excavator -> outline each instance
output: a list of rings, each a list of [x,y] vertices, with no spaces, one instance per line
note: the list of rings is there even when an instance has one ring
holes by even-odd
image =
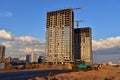
[[[84,63],[86,62],[82,61],[79,61],[81,62],[76,62],[73,64],[69,64],[67,68],[70,70],[81,71],[81,70],[85,71],[92,70],[98,70],[102,69],[102,65],[100,64],[96,64],[88,65]]]

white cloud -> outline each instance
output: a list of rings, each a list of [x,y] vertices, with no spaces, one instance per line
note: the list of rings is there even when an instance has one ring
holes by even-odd
[[[106,49],[117,47],[120,47],[120,36],[116,36],[118,37],[112,37],[105,39],[101,39],[97,41],[93,40],[92,42],[93,46],[93,51],[97,50]]]
[[[11,12],[5,11],[7,12],[0,12],[0,17],[9,17],[13,16],[13,13]]]
[[[0,40],[13,40],[14,39],[13,35],[9,32],[8,32],[5,30],[0,30]]]
[[[31,43],[32,42],[33,43],[37,42],[44,43],[46,41],[42,40],[39,39],[35,38],[34,38],[30,36],[23,36],[19,37],[16,37],[15,40],[18,41],[26,42]]]
[[[26,53],[31,53],[32,51],[32,47],[25,47],[27,48],[22,49],[24,48],[19,49],[19,51],[22,51]]]
[[[35,49],[32,51],[41,52],[45,52],[45,49]]]
[[[34,38],[30,36],[22,36],[20,37],[14,37],[14,40],[6,41],[2,42],[2,44],[6,46],[6,56],[17,57],[19,57],[25,54],[29,54],[35,51],[35,52],[38,51],[36,52],[42,55],[46,55],[44,54],[45,52],[45,41],[43,40],[39,40],[41,39]]]
[[[21,41],[26,42],[32,42],[38,40],[35,38],[30,37],[32,36],[20,36],[22,37],[18,37],[15,39]]]
[[[12,41],[5,41],[7,42],[2,42],[2,45],[6,45],[4,46],[7,47],[7,48],[13,46],[9,43]]]
[[[93,40],[93,61],[95,62],[99,62],[104,63],[102,62],[107,62],[114,58],[120,58],[120,36],[116,36],[118,37],[112,37],[105,39],[101,39],[97,41]],[[118,62],[112,61],[116,63]]]
[[[22,48],[18,50],[26,53],[39,52],[45,52],[45,49],[42,48],[42,49],[31,47],[25,47],[27,48]]]

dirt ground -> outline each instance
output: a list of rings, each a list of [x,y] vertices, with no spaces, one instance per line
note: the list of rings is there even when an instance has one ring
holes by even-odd
[[[32,80],[120,80],[120,68],[118,67],[114,67],[110,65],[104,65],[102,69],[98,70],[81,71],[73,72],[66,73],[54,75],[54,76],[39,77],[36,76],[34,79],[29,79]],[[26,69],[67,69],[67,66],[57,65],[40,64],[28,64],[30,65],[26,65]],[[11,71],[15,70],[19,70],[18,68],[16,69],[12,69],[6,70],[8,69],[4,70],[0,70],[0,72],[3,71],[7,71],[11,70]]]
[[[115,67],[108,65],[104,66],[103,67],[103,68],[99,70],[94,70],[84,71],[86,72],[82,71],[72,72],[68,73],[58,74],[53,76],[41,77],[36,77],[33,79],[30,80],[120,80],[120,68],[119,67]]]
[[[45,64],[28,64],[24,65],[20,65],[10,66],[4,69],[0,69],[0,72],[11,71],[23,70],[28,69],[26,70],[31,69],[43,69],[41,70],[46,69],[61,69],[59,68],[65,69],[66,67],[66,66],[54,64],[55,65]]]

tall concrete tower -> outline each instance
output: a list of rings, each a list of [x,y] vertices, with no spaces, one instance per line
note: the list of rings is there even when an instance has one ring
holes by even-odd
[[[74,59],[79,59],[86,62],[87,64],[91,64],[92,62],[92,37],[91,28],[90,27],[87,27],[83,28],[78,28],[74,29],[74,35],[75,49]]]
[[[5,46],[1,45],[0,46],[0,62],[4,60],[5,54]]]
[[[74,42],[73,39],[74,41],[73,29],[74,31],[73,27],[74,15],[72,10],[70,9],[63,9],[65,10],[61,10],[49,12],[47,13],[47,17],[46,32],[46,62],[53,63],[53,64],[58,63],[62,64],[63,63],[69,63],[73,61],[73,48],[74,50],[73,46]]]

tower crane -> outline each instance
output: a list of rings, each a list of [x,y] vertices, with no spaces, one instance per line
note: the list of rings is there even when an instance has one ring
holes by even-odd
[[[76,22],[77,29],[79,26],[79,22],[84,22],[84,20],[78,20],[74,21]]]
[[[78,10],[83,8],[81,7],[79,8],[69,8],[72,10]]]
[[[77,29],[79,26],[79,22],[84,22],[84,20],[78,20],[74,21],[76,22]],[[81,10],[83,8],[81,7],[79,8],[69,8],[72,10]]]

